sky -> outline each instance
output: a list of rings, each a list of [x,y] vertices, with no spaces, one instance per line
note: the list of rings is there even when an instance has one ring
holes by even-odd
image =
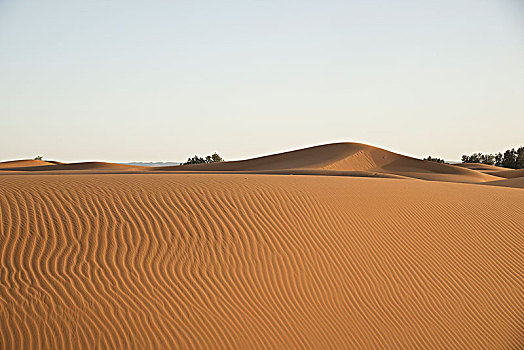
[[[361,142],[415,157],[436,156],[449,160],[459,160],[462,154],[497,152],[524,144],[524,3],[520,0],[489,0],[393,1],[387,0],[259,1],[135,1],[131,0],[73,1],[0,0],[0,160],[31,158],[40,154],[46,159],[66,161],[182,161],[195,154],[204,155],[216,152],[229,161],[333,142]]]

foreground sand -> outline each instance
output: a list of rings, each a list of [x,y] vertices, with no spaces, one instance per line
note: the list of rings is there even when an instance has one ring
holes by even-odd
[[[523,189],[410,179],[288,175],[196,174],[161,174],[17,175],[0,175],[0,348],[136,348],[243,348],[466,349],[516,349],[524,347],[524,194]],[[450,170],[452,178],[462,174],[473,180],[492,181],[491,175],[474,175],[470,169]]]

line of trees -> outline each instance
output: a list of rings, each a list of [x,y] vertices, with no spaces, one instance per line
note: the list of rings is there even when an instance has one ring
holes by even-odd
[[[515,148],[507,150],[503,153],[490,154],[474,153],[471,155],[462,155],[462,163],[479,163],[498,166],[515,169],[520,169],[524,168],[524,145],[515,150]]]
[[[205,158],[199,157],[200,156],[196,155],[193,157],[188,158],[187,162],[184,163],[184,165],[189,164],[198,164],[211,163],[222,162],[224,161],[222,157],[218,155],[219,154],[215,152],[214,154],[206,156]]]

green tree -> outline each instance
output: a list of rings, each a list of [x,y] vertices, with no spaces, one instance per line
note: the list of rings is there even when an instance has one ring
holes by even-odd
[[[480,163],[499,166],[516,169],[524,168],[524,146],[520,146],[517,150],[513,149],[509,149],[502,153],[490,154],[474,153],[471,155],[462,155],[462,163]]]
[[[186,163],[184,163],[184,165],[189,164],[200,164],[205,163],[205,160],[202,158],[196,155],[193,157],[188,159]]]
[[[430,156],[426,157],[428,158],[424,158],[424,160],[432,161],[435,162],[440,163],[444,163],[446,162],[442,159],[438,158],[434,158]]]
[[[39,155],[40,156],[37,156],[33,159],[36,160],[42,160],[43,158],[43,157]]]
[[[518,148],[517,152],[516,165],[516,169],[523,169],[524,167],[524,146],[522,146]]]
[[[211,155],[212,161],[213,163],[218,162],[222,162],[224,161],[222,157],[218,155],[219,154],[215,152],[215,153]]]
[[[490,165],[494,165],[495,163],[495,155],[491,154],[487,154],[485,155],[481,155],[481,163]]]
[[[513,149],[509,150],[509,149],[504,152],[502,163],[502,166],[515,169],[517,164],[517,152]]]
[[[462,157],[462,162],[465,163],[481,163],[482,159],[482,154],[480,153],[475,153],[470,156],[464,155]]]
[[[184,163],[184,165],[189,164],[195,164],[212,163],[221,162],[224,160],[215,152],[214,154],[206,156],[205,158],[200,157],[197,155],[191,158],[188,158],[187,162]]]
[[[503,158],[502,152],[501,154],[500,152],[495,155],[495,163],[494,165],[498,166],[502,166],[502,162]]]

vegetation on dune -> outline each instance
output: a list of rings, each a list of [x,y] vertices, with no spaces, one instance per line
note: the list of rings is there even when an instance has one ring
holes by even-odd
[[[197,155],[193,156],[192,158],[188,158],[187,162],[184,163],[184,165],[189,164],[200,164],[211,163],[222,162],[224,161],[222,157],[217,153],[215,152],[214,154],[206,156],[205,158],[200,157]]]
[[[516,151],[515,148],[506,150],[504,153],[490,154],[474,153],[471,155],[462,155],[462,163],[479,163],[498,166],[515,169],[520,169],[524,168],[524,146],[520,146]]]
[[[433,161],[433,162],[442,163],[447,163],[442,159],[438,158],[434,158],[430,156],[426,157],[428,158],[424,158],[424,160]]]
[[[500,163],[501,155],[500,153],[496,154],[497,155],[491,154],[474,153],[470,156],[466,155],[462,155],[462,162],[465,163],[480,163],[490,165],[495,165],[497,162]]]
[[[43,158],[43,157],[39,155],[35,157],[34,160],[42,160]]]

